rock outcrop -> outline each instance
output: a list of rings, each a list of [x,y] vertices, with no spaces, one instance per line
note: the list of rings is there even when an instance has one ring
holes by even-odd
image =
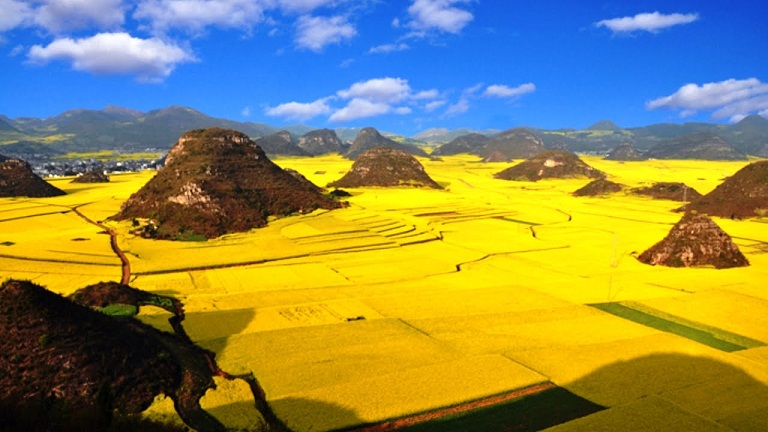
[[[693,210],[715,216],[734,218],[740,218],[763,217],[768,215],[768,161],[758,161],[745,166],[733,175],[729,177],[708,194],[695,200],[682,208],[686,210]]]
[[[90,170],[78,176],[72,180],[72,183],[105,183],[110,182],[110,177],[102,171]]]
[[[30,165],[26,162],[20,159],[7,157],[0,155],[0,197],[49,197],[65,195],[65,192],[50,184],[34,173]]]
[[[297,146],[304,152],[309,155],[315,156],[332,153],[342,153],[344,149],[344,145],[333,130],[327,129],[317,129],[304,134],[300,139]]]
[[[327,185],[334,187],[366,187],[371,186],[384,187],[403,186],[416,187],[441,188],[425,171],[423,167],[415,157],[401,150],[385,147],[376,147],[366,151],[358,157],[349,171],[340,179]]]
[[[360,155],[366,151],[376,147],[387,147],[403,151],[409,154],[417,156],[427,157],[426,152],[420,148],[413,145],[399,143],[382,135],[375,129],[370,127],[366,127],[359,132],[351,146],[344,155],[348,159],[356,160]]]
[[[596,196],[605,195],[621,191],[624,187],[622,185],[603,178],[599,178],[592,181],[583,187],[573,192],[573,195],[578,197],[587,196]]]
[[[492,137],[477,151],[478,155],[485,159],[493,154],[497,155],[494,160],[498,161],[498,155],[502,155],[509,161],[516,159],[528,159],[546,150],[542,139],[529,130],[524,128],[513,128]]]
[[[484,135],[477,133],[472,133],[460,136],[447,143],[446,143],[435,149],[431,154],[435,156],[443,156],[459,154],[463,153],[476,154],[478,150],[488,142],[490,138]]]
[[[748,266],[749,262],[733,242],[729,235],[725,232],[707,216],[693,211],[685,214],[664,239],[641,254],[638,258],[641,262],[652,265],[661,265],[671,267],[713,266],[718,269]]]
[[[677,182],[657,182],[649,186],[630,189],[632,194],[649,196],[655,199],[662,199],[676,201],[689,202],[699,198],[702,196],[699,192],[683,183]]]
[[[647,159],[641,153],[637,151],[631,143],[626,142],[616,147],[609,152],[605,159],[609,160],[622,161],[639,161]]]
[[[307,213],[319,208],[332,209],[343,205],[321,193],[316,186],[295,177],[270,161],[260,147],[243,134],[232,130],[213,128],[186,132],[168,153],[165,166],[140,190],[127,200],[113,219],[150,219],[149,223],[142,228],[145,236],[166,239],[183,239],[193,237],[214,238],[227,233],[245,231],[264,226],[269,216],[286,216],[296,213]]]
[[[573,153],[562,151],[545,151],[516,165],[495,174],[495,178],[507,180],[530,181],[537,181],[546,178],[592,178],[596,179],[605,177],[604,173],[590,166],[584,162]]]

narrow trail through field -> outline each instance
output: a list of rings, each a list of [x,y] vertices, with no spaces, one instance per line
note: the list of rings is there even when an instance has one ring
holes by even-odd
[[[119,248],[117,237],[117,232],[111,228],[104,225],[100,222],[95,221],[91,219],[84,214],[76,206],[71,208],[73,212],[87,222],[100,228],[110,236],[110,247],[120,260],[122,269],[121,283],[126,285],[130,282],[131,274],[131,269],[130,262],[124,252]]]

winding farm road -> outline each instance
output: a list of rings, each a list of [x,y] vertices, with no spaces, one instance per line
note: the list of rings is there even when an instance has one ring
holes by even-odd
[[[99,222],[92,220],[80,211],[77,206],[72,208],[72,211],[87,222],[100,228],[110,236],[110,244],[113,251],[121,261],[122,267],[122,272],[121,283],[126,285],[129,283],[131,276],[131,271],[130,262],[124,252],[119,248],[116,231],[106,226]]]

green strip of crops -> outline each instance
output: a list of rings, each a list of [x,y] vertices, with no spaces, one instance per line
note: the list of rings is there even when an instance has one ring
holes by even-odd
[[[762,342],[723,330],[697,323],[640,305],[616,303],[601,303],[589,305],[605,312],[655,329],[677,335],[725,352],[732,352],[766,345]]]

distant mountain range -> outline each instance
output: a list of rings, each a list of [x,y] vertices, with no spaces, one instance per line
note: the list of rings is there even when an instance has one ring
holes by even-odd
[[[28,154],[51,155],[76,151],[85,152],[108,150],[132,152],[149,149],[168,150],[184,132],[194,129],[219,127],[241,131],[254,139],[268,136],[284,130],[289,132],[296,140],[314,128],[304,125],[296,125],[280,128],[261,123],[237,121],[212,117],[188,107],[175,106],[144,112],[113,106],[100,110],[79,109],[67,111],[57,116],[43,119],[25,117],[12,119],[0,114],[0,154]],[[628,142],[642,152],[674,139],[698,133],[708,133],[717,135],[739,152],[745,154],[768,157],[768,119],[753,114],[736,123],[728,125],[704,123],[660,124],[631,128],[623,128],[608,120],[602,120],[585,129],[562,129],[550,130],[535,128],[526,128],[539,137],[547,148],[564,148],[576,152],[606,153],[620,145]],[[381,132],[384,136],[400,143],[416,145],[422,147],[435,147],[471,133],[478,133],[490,137],[500,134],[501,130],[441,129],[430,129],[410,137]],[[351,143],[363,128],[337,128],[334,133],[344,142]]]

